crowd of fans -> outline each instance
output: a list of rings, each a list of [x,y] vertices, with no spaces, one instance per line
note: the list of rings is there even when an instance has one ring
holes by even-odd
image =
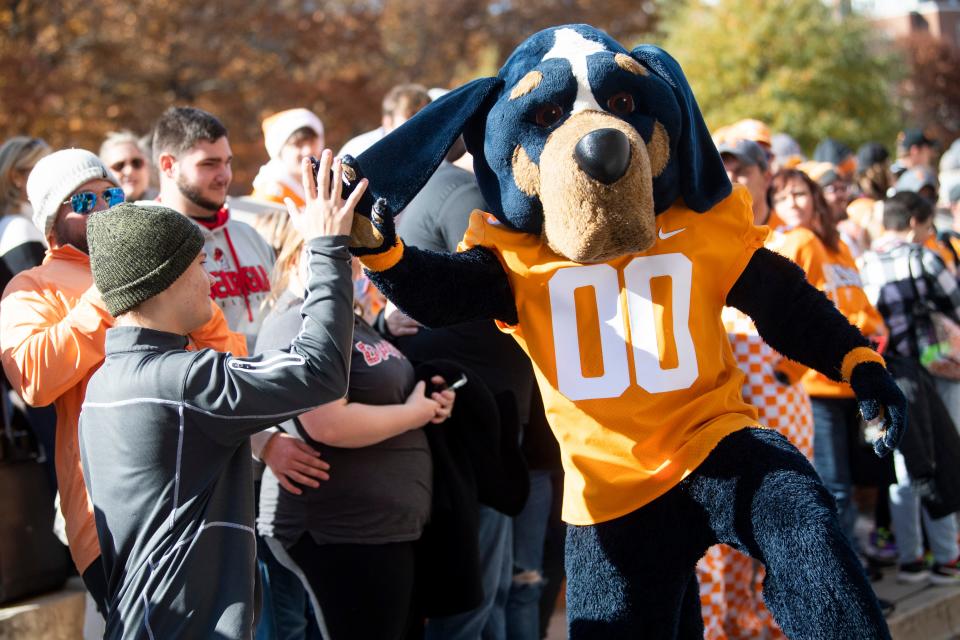
[[[328,638],[535,639],[543,636],[561,581],[556,489],[561,471],[529,364],[511,339],[486,322],[427,330],[381,298],[354,260],[352,344],[347,395],[249,437],[255,485],[234,487],[257,498],[256,553],[263,590],[256,638]],[[738,362],[746,376],[744,396],[759,408],[762,424],[779,431],[809,457],[836,501],[842,525],[872,578],[891,567],[899,581],[960,584],[957,514],[960,505],[960,316],[960,141],[945,149],[917,128],[903,131],[893,157],[883,143],[871,142],[854,151],[839,140],[823,140],[808,160],[795,140],[754,119],[717,129],[715,141],[731,182],[744,185],[753,199],[754,224],[768,226],[767,247],[789,258],[883,354],[910,402],[910,431],[893,457],[877,460],[869,453],[870,425],[862,423],[851,388],[783,358],[763,342],[749,318],[729,308],[723,318]],[[106,330],[116,322],[92,280],[87,215],[125,202],[176,210],[198,227],[211,283],[209,320],[190,332],[190,346],[243,355],[285,348],[300,334],[309,252],[287,209],[309,205],[303,160],[321,156],[327,143],[321,118],[305,107],[280,111],[262,122],[267,157],[245,197],[230,198],[232,153],[227,129],[215,115],[189,106],[166,110],[148,136],[125,131],[108,134],[97,154],[77,149],[53,150],[41,139],[17,136],[0,145],[0,341],[4,370],[4,411],[25,421],[46,468],[74,565],[102,617],[116,603],[118,582],[97,530],[99,521],[84,480],[78,424],[87,385],[104,360]],[[782,637],[761,599],[762,567],[731,548],[712,548],[697,567],[708,638]],[[460,141],[398,221],[406,245],[455,252],[473,210],[486,208]],[[339,154],[358,155],[439,95],[417,85],[399,85],[384,97],[382,125],[347,142]],[[491,439],[451,442],[458,418]],[[450,361],[468,383],[452,392],[456,376],[435,362]],[[456,449],[461,464],[453,468],[437,456]],[[486,442],[516,444],[494,452],[483,450]],[[444,584],[428,581],[455,565]]]

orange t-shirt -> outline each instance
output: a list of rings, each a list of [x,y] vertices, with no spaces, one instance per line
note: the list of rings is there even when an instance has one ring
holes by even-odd
[[[700,465],[717,443],[728,434],[758,423],[757,410],[741,398],[744,377],[734,359],[720,315],[728,292],[768,233],[766,227],[754,227],[748,192],[738,185],[731,196],[702,215],[678,204],[657,216],[659,239],[645,252],[623,256],[601,264],[579,264],[558,256],[537,236],[508,229],[484,212],[474,211],[460,250],[482,245],[496,252],[508,276],[519,317],[517,325],[500,327],[512,335],[533,361],[548,419],[560,445],[565,474],[563,517],[567,522],[584,525],[610,520],[634,511],[667,492]]]
[[[802,227],[793,227],[776,234],[775,239],[768,247],[793,261],[804,270],[810,283],[825,293],[843,315],[867,337],[886,333],[886,327],[880,314],[869,301],[864,291],[855,261],[847,245],[840,240],[837,252],[830,252],[813,231]],[[809,395],[816,397],[855,397],[848,383],[835,382],[813,369],[808,369],[801,380]]]

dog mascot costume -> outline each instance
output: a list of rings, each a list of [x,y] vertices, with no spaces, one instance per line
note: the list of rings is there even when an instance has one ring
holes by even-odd
[[[568,617],[570,638],[699,638],[704,633],[694,565],[709,546],[723,542],[765,563],[764,600],[789,638],[889,638],[874,594],[838,523],[833,500],[806,459],[782,436],[759,425],[756,410],[741,399],[742,374],[736,366],[720,316],[725,304],[749,314],[765,341],[787,356],[852,385],[866,420],[884,417],[882,436],[874,446],[881,456],[895,447],[905,427],[905,401],[877,353],[793,263],[761,247],[767,230],[754,226],[747,190],[731,186],[682,70],[672,57],[652,45],[628,51],[604,33],[584,24],[539,31],[518,47],[495,77],[478,79],[444,96],[358,158],[344,159],[348,184],[366,176],[371,183],[355,219],[352,242],[376,286],[403,311],[430,327],[488,318],[513,335],[533,362],[549,420],[559,442],[566,475],[562,515],[569,524],[566,551]],[[460,134],[474,158],[476,177],[491,211],[474,213],[458,254],[443,254],[403,246],[391,219],[418,193]]]

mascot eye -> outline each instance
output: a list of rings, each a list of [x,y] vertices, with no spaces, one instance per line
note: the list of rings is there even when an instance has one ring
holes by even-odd
[[[628,93],[624,92],[620,92],[608,98],[607,105],[608,109],[614,114],[623,116],[632,113],[635,108],[633,97]]]
[[[559,121],[563,115],[563,111],[560,106],[553,103],[549,103],[538,108],[535,114],[535,121],[538,126],[543,127],[549,127]]]

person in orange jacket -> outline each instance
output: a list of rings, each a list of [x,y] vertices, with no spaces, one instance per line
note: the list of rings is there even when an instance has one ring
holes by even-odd
[[[54,404],[57,416],[55,464],[67,537],[72,558],[101,614],[105,614],[107,586],[102,566],[93,510],[83,478],[78,441],[78,421],[87,383],[103,361],[105,333],[115,324],[92,280],[86,230],[87,215],[125,201],[123,192],[107,167],[93,153],[80,149],[63,149],[40,160],[28,178],[27,193],[33,209],[33,221],[51,246],[40,266],[19,273],[8,283],[0,303],[0,345],[3,367],[12,387],[33,407]],[[206,347],[240,356],[247,354],[244,335],[229,331],[220,308],[211,300],[212,320],[190,336],[193,348]]]
[[[841,239],[819,185],[806,174],[798,170],[783,170],[774,176],[771,187],[772,199],[776,215],[782,223],[782,240],[774,249],[803,268],[810,283],[825,293],[834,303],[839,311],[868,338],[879,344],[885,341],[887,330],[880,314],[870,303],[862,287],[860,276],[850,250]],[[853,391],[848,384],[835,382],[810,368],[802,377],[803,386],[811,397],[814,423],[814,465],[827,487],[836,499],[841,525],[856,550],[854,527],[856,514],[852,501],[852,487],[849,444],[853,440],[849,435],[859,429],[860,415]]]

